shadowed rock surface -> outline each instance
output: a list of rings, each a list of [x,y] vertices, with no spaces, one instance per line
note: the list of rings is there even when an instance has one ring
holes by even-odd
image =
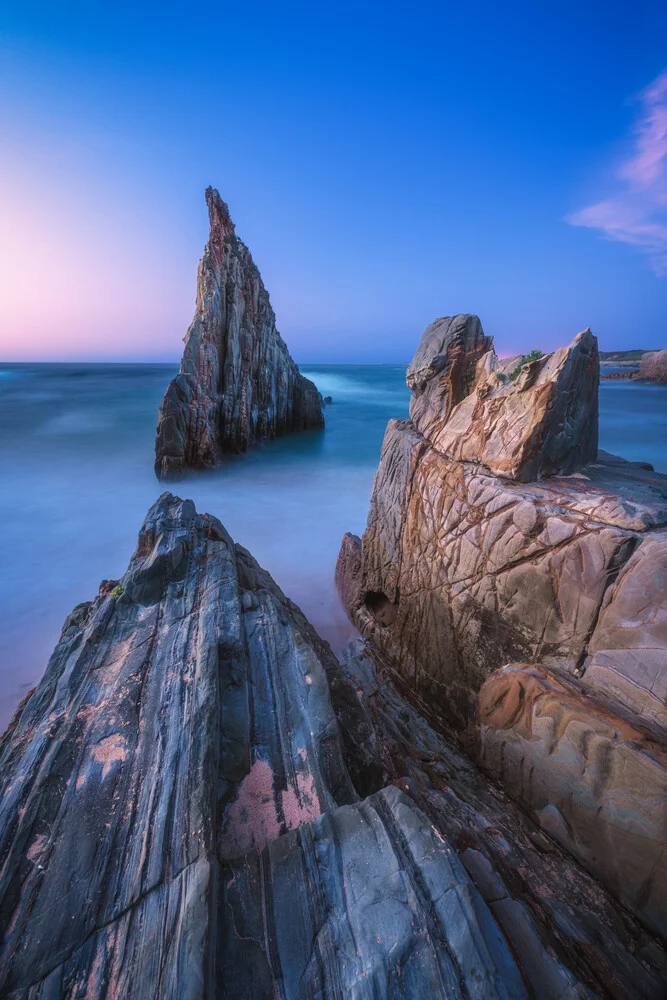
[[[104,581],[95,601],[78,606],[68,619],[42,681],[20,706],[0,745],[0,994],[10,1000],[237,997],[241,1000],[493,998],[658,997],[662,952],[658,944],[490,785],[409,706],[357,644],[342,668],[296,607],[214,517],[197,514],[192,503],[165,493],[149,512],[127,571],[121,581]]]
[[[485,776],[456,744],[441,735],[445,724],[432,702],[423,702],[367,641],[355,639],[343,651],[341,671],[332,688],[344,738],[351,749],[349,767],[360,791],[366,794],[390,781],[411,797],[455,851],[510,943],[532,996],[539,998],[590,996],[626,998],[663,997],[667,971],[667,956],[661,944],[591,876],[506,795],[501,786]]]
[[[297,609],[214,518],[196,515],[193,504],[165,494],[151,509],[139,535],[137,550],[122,581],[105,581],[96,601],[78,606],[70,616],[40,684],[17,713],[0,746],[0,914],[3,932],[0,983],[1,996],[178,997],[207,995],[212,973],[211,939],[220,860],[258,847],[326,811],[357,799],[343,763],[320,650],[331,656]]]
[[[198,269],[196,313],[186,336],[179,374],[169,383],[158,412],[155,471],[159,479],[179,478],[189,469],[213,468],[224,454],[242,453],[257,442],[289,432],[324,427],[321,398],[314,384],[300,373],[276,327],[275,316],[259,272],[246,245],[237,237],[227,206],[215,189],[207,188],[206,195],[210,221],[210,236]]]
[[[78,606],[67,620],[42,682],[19,708],[0,745],[0,926],[0,994],[13,1000],[66,998],[299,997],[527,997],[523,979],[507,942],[454,852],[407,795],[392,787],[362,802],[348,774],[326,674],[340,683],[337,661],[290,600],[212,516],[198,516],[192,504],[165,493],[149,512],[127,571],[121,581],[104,581],[95,601]],[[346,737],[346,755],[354,755],[353,743]]]
[[[468,336],[473,374],[470,394],[457,403],[452,390],[438,390],[443,416],[424,408],[423,397],[431,392],[428,377],[413,385],[412,421],[389,421],[363,539],[346,534],[337,565],[337,585],[350,617],[410,687],[462,736],[478,738],[483,727],[484,764],[507,781],[509,791],[649,924],[665,932],[664,898],[666,821],[664,740],[667,718],[667,479],[641,463],[631,464],[600,452],[596,460],[583,464],[597,436],[597,363],[594,337],[581,333],[570,347],[528,364],[517,376],[515,390],[477,394],[497,370],[493,354],[479,355],[479,335]],[[531,720],[529,704],[522,701],[506,727],[479,722],[478,697],[482,685],[500,668],[515,661],[547,667],[551,719]],[[517,428],[513,438],[504,440],[503,463],[491,461],[497,444],[493,428]],[[521,469],[534,469],[537,455],[540,476],[560,465],[560,474],[521,484]],[[652,731],[645,739],[624,737],[620,719],[627,719],[626,732]],[[440,387],[448,385],[447,361],[434,378]],[[423,343],[412,369],[425,371]],[[545,407],[533,405],[543,395],[552,401]],[[606,849],[590,850],[592,836]],[[508,697],[507,678],[496,682]],[[460,371],[466,368],[459,352],[455,360]],[[566,448],[569,431],[573,437],[572,454]],[[575,696],[567,684],[581,681]],[[528,455],[526,442],[540,444]],[[479,328],[467,317],[466,330]]]

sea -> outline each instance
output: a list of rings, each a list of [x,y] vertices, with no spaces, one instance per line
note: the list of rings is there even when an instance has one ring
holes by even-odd
[[[175,364],[0,364],[0,733],[23,696],[40,679],[65,619],[75,604],[94,598],[102,578],[119,578],[127,567],[145,512],[165,488],[153,475],[153,453],[157,408]],[[236,541],[246,546],[308,617],[320,634],[337,649],[353,634],[334,588],[334,567],[344,532],[362,533],[387,419],[408,416],[409,393],[405,385],[405,365],[313,365],[300,368],[334,402],[325,408],[326,430],[289,436],[264,445],[214,471],[195,475],[168,488],[193,499],[198,509],[218,516]],[[667,474],[667,387],[619,381],[600,382],[600,447],[633,461],[642,459]]]

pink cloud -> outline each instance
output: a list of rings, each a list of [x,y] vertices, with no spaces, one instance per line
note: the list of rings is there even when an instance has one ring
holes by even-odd
[[[617,168],[616,177],[623,183],[611,197],[572,214],[566,219],[570,224],[599,230],[606,238],[630,244],[646,254],[656,275],[667,277],[667,70],[664,70],[640,95],[641,110],[634,129],[629,152]]]

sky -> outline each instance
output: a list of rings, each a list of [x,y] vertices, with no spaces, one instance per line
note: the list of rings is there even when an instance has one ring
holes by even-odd
[[[590,324],[604,350],[667,346],[667,3],[559,0],[457,3],[381,2],[210,4],[3,0],[0,10],[0,361],[39,360],[178,361],[194,305],[197,262],[207,237],[206,185],[217,186],[263,275],[284,337],[299,363],[409,362],[425,326],[438,315],[477,312],[500,354],[554,349]]]

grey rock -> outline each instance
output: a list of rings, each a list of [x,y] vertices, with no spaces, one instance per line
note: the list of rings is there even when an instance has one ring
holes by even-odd
[[[206,996],[214,962],[212,935],[220,861],[255,848],[337,806],[358,799],[344,766],[322,658],[334,658],[299,612],[214,517],[196,515],[193,504],[165,493],[149,512],[127,572],[115,589],[76,609],[68,619],[41,683],[19,710],[0,744],[0,917],[4,943],[0,960],[0,995],[9,997],[76,996],[160,997]]]
[[[223,455],[242,453],[256,443],[293,431],[323,428],[322,399],[314,384],[301,375],[276,327],[275,316],[259,272],[247,247],[237,236],[227,207],[215,189],[205,191],[210,220],[210,235],[198,271],[196,312],[186,336],[179,374],[170,382],[159,409],[156,443],[155,473],[159,479],[181,478],[188,469],[214,468]]]
[[[443,734],[446,726],[434,702],[421,700],[413,685],[394,672],[368,640],[351,640],[342,654],[341,675],[333,696],[344,738],[351,737],[349,752],[352,759],[375,760],[378,784],[393,782],[414,800],[446,842],[452,846],[512,946],[529,989],[536,998],[623,996],[637,998],[662,998],[667,970],[667,955],[661,942],[645,929],[553,839],[490,778],[479,770],[458,744]]]
[[[149,511],[128,569],[121,581],[104,581],[96,600],[78,606],[67,621],[43,679],[19,709],[0,745],[0,993],[11,1000],[139,998],[258,998],[431,997],[524,998],[528,994],[506,939],[452,849],[408,796],[391,787],[361,802],[342,757],[353,755],[352,731],[341,734],[328,691],[344,685],[338,663],[301,614],[245,550],[235,544],[218,521],[166,492]]]

